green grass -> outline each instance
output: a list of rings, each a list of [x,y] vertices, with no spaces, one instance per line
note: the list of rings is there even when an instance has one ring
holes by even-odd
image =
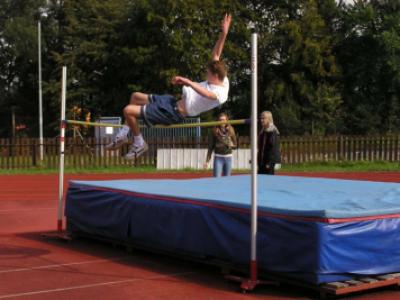
[[[283,172],[370,172],[374,171],[389,172],[393,172],[400,171],[400,163],[398,162],[377,161],[371,162],[364,161],[352,162],[343,161],[339,162],[317,162],[307,163],[292,165],[283,165],[280,171]]]
[[[400,171],[400,164],[397,162],[391,162],[378,161],[374,162],[316,162],[292,165],[284,164],[278,172],[354,172],[389,171],[393,172]],[[130,166],[121,166],[117,167],[100,167],[86,168],[84,169],[66,168],[64,173],[71,174],[82,174],[105,173],[181,173],[187,172],[206,173],[211,171],[203,170],[193,170],[189,169],[177,170],[158,170],[152,166],[142,166],[138,167]],[[57,174],[59,169],[51,169],[43,167],[36,167],[38,168],[24,169],[0,169],[0,175],[11,174]],[[248,170],[235,170],[238,172],[248,172]]]
[[[158,170],[152,166],[141,166],[137,167],[131,166],[122,166],[118,167],[104,167],[80,168],[65,168],[65,174],[102,174],[111,173],[115,174],[120,173],[165,173],[187,173],[189,172],[204,173],[208,171],[204,170],[194,170],[190,169],[176,170]],[[0,175],[15,174],[56,174],[59,172],[58,169],[38,168],[32,168],[28,169],[0,169]]]
[[[124,167],[104,167],[80,168],[65,168],[65,173],[70,174],[82,174],[105,173],[130,173],[135,172],[142,173],[157,172],[156,167],[148,167],[146,166],[142,167],[138,167],[126,166]],[[0,169],[0,174],[55,174],[59,172],[58,168],[56,169],[52,168],[38,167],[37,168],[23,169]]]

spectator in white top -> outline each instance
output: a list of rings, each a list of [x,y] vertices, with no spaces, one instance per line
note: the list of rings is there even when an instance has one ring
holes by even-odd
[[[222,21],[221,32],[212,52],[212,60],[207,66],[207,70],[206,81],[198,83],[184,77],[176,76],[171,81],[173,85],[182,85],[182,97],[177,101],[172,95],[165,95],[145,94],[140,92],[136,92],[131,95],[130,102],[123,110],[127,125],[124,125],[115,138],[110,144],[105,147],[109,150],[114,150],[129,142],[128,135],[130,130],[132,131],[134,138],[133,144],[125,157],[127,159],[135,159],[146,151],[148,147],[141,134],[138,122],[139,117],[149,126],[160,124],[161,125],[168,125],[182,122],[185,117],[190,116],[196,116],[203,112],[210,110],[226,102],[228,98],[229,86],[229,81],[227,77],[227,70],[225,65],[220,59],[231,21],[231,14],[226,14]]]

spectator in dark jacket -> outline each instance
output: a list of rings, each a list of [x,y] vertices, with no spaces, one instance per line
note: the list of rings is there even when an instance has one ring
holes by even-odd
[[[231,176],[232,162],[232,151],[237,145],[235,130],[231,125],[227,124],[222,124],[224,125],[217,126],[213,128],[209,139],[209,144],[206,161],[203,167],[207,168],[211,159],[212,154],[214,151],[214,158],[213,173],[214,177],[227,176]],[[224,122],[228,120],[228,116],[224,113],[220,113],[218,117],[218,121]]]
[[[257,159],[258,167],[258,174],[265,174],[274,175],[275,168],[276,164],[280,164],[281,160],[280,154],[279,137],[279,132],[273,122],[272,112],[268,111],[261,112],[261,125],[262,127],[258,137],[258,155]]]

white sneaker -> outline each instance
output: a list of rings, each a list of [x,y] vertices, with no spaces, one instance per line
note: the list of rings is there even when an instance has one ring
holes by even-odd
[[[136,159],[148,150],[148,146],[146,142],[145,142],[140,146],[138,146],[133,144],[130,148],[129,152],[125,155],[125,159],[130,160]]]
[[[128,139],[129,130],[127,130],[123,128],[123,129],[120,130],[115,137],[112,142],[105,146],[105,149],[108,150],[114,150],[118,149],[124,145],[124,144],[129,143],[129,137]]]

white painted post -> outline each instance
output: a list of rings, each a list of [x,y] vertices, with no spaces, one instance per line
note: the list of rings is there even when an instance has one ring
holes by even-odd
[[[61,109],[60,132],[60,150],[59,173],[59,187],[58,208],[58,212],[57,229],[60,233],[63,229],[63,201],[64,179],[64,160],[65,140],[66,118],[65,113],[66,115],[66,82],[67,70],[66,66],[63,66],[62,71],[61,94]]]
[[[44,158],[43,135],[43,115],[42,94],[42,71],[41,50],[41,21],[39,16],[38,27],[38,80],[39,112],[39,144],[40,162],[42,163]]]
[[[257,88],[257,32],[253,28],[251,39],[251,92],[252,103],[251,116],[251,252],[250,271],[251,281],[257,281],[257,211],[257,136],[258,138],[257,126],[258,110],[257,105],[258,99]]]

